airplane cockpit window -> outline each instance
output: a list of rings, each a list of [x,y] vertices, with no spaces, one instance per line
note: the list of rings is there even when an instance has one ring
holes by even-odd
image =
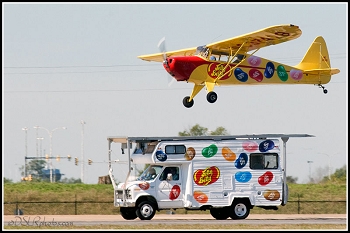
[[[238,54],[233,58],[232,63],[238,63],[242,61],[245,57],[243,54]]]
[[[199,55],[205,58],[209,58],[208,57],[210,51],[208,50],[210,49],[204,46],[198,46],[195,54],[198,55]]]

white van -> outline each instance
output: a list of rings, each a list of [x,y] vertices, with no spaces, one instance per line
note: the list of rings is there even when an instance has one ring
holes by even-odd
[[[172,137],[108,137],[108,155],[109,173],[114,189],[114,205],[120,208],[120,213],[124,219],[131,220],[138,218],[142,220],[151,220],[157,211],[183,208],[189,210],[209,210],[213,218],[220,220],[229,218],[234,219],[246,219],[253,207],[260,207],[266,209],[276,209],[281,205],[286,205],[288,197],[288,188],[286,182],[286,143],[290,137],[314,137],[307,134],[260,134],[254,135],[204,136]],[[117,184],[116,178],[120,177],[122,169],[114,167],[121,164],[127,165],[125,180]],[[122,152],[119,160],[115,157],[112,148],[112,143],[120,143]],[[149,165],[144,171],[139,172],[140,166]]]

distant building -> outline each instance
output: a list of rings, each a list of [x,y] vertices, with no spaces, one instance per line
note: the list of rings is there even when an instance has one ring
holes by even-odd
[[[65,174],[61,174],[59,169],[52,169],[52,181],[55,182],[60,181],[62,176]],[[50,169],[43,169],[42,179],[45,180],[51,181],[50,180]]]

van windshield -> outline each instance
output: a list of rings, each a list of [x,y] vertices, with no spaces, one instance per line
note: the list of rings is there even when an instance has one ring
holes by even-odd
[[[161,170],[162,170],[163,166],[157,165],[151,165],[146,169],[145,169],[137,180],[143,180],[148,181],[153,180],[157,177]]]

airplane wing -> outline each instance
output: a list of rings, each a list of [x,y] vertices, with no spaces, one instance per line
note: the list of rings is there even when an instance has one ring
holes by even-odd
[[[205,45],[214,50],[214,53],[218,53],[230,55],[231,53],[237,51],[242,45],[240,52],[246,52],[260,48],[281,43],[295,39],[299,37],[302,33],[298,26],[292,25],[278,25],[269,27],[250,33],[235,37],[225,40]],[[188,56],[193,55],[196,51],[197,47],[191,48],[166,52],[167,57],[172,56]],[[161,62],[164,60],[163,53],[155,53],[157,54],[142,55],[137,57],[146,61],[152,61]],[[242,47],[243,42],[244,44]]]
[[[193,47],[195,48],[191,48],[179,50],[174,51],[166,52],[167,57],[172,56],[190,56],[195,54],[197,47]],[[163,62],[164,58],[163,55],[165,54],[161,53],[155,53],[157,54],[143,55],[137,57],[143,60],[148,61]]]
[[[285,42],[298,38],[302,33],[298,26],[290,24],[291,25],[280,25],[268,27],[254,32],[235,37],[225,40],[217,42],[212,43],[205,46],[217,51],[224,53],[231,54],[232,50],[234,52],[238,50],[242,46],[240,52],[246,52],[254,50],[260,48]]]

